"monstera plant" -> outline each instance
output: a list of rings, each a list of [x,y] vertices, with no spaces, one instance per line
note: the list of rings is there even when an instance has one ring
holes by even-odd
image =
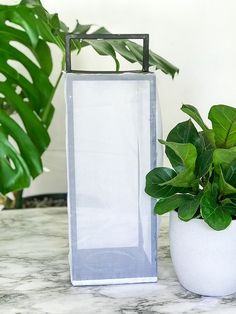
[[[58,15],[48,13],[39,0],[22,0],[16,5],[0,5],[0,193],[4,195],[12,191],[19,191],[30,185],[31,179],[37,177],[42,171],[42,156],[50,142],[48,130],[54,114],[53,98],[65,65],[65,36],[69,31],[68,27],[59,19]],[[99,55],[112,57],[115,61],[116,69],[120,69],[117,53],[130,62],[142,62],[142,47],[135,43],[127,40],[121,41],[96,41],[85,40],[72,42],[72,49],[78,52],[86,46],[92,46]],[[149,64],[174,77],[178,69],[151,51]],[[55,83],[50,78],[54,64],[50,47],[51,43],[55,45],[62,51],[61,70]],[[86,33],[91,31],[91,25],[82,25],[77,22],[73,33]],[[102,27],[94,31],[98,33],[108,33],[106,29]]]

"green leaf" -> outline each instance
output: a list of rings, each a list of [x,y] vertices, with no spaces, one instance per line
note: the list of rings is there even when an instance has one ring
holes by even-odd
[[[205,151],[204,151],[198,155],[196,161],[195,174],[197,178],[200,178],[207,174],[212,165],[213,155],[213,150],[207,150]]]
[[[33,178],[34,178],[42,172],[42,162],[39,154],[35,146],[28,136],[27,135],[15,121],[7,115],[4,111],[0,111],[0,120],[2,131],[4,127],[4,132],[12,137],[18,146],[19,149],[22,157],[28,167],[31,174]],[[4,152],[4,145],[3,147],[2,145],[0,150]],[[2,144],[6,145],[6,142],[4,138],[4,142]],[[6,159],[7,155],[3,157]],[[17,157],[18,158],[18,153],[16,153]]]
[[[213,161],[216,173],[219,174],[221,173],[220,167],[225,170],[225,169],[229,167],[232,162],[236,159],[236,148],[233,148],[227,149],[218,148],[214,150],[213,157]]]
[[[83,34],[88,32],[93,25],[92,24],[88,24],[84,25],[80,24],[78,20],[76,21],[76,25],[73,31],[71,32],[74,33],[78,33]]]
[[[100,55],[104,56],[108,55],[112,57],[114,60],[116,64],[116,71],[119,71],[119,62],[116,56],[116,52],[115,51],[111,44],[104,40],[87,40],[87,39],[83,41],[87,42],[90,46],[92,46],[96,52]]]
[[[184,195],[178,194],[176,194],[164,199],[160,199],[156,204],[154,208],[154,212],[159,215],[161,215],[173,210],[178,209],[178,208],[184,201]]]
[[[16,10],[11,10],[10,14],[10,18],[12,22],[17,24],[23,27],[29,37],[33,47],[34,48],[37,46],[39,38],[38,30],[37,29],[36,20],[32,13],[33,13],[31,9],[23,6],[18,6]]]
[[[205,124],[198,111],[194,106],[190,105],[182,105],[181,110],[187,114],[193,119],[194,119],[197,124],[201,127],[209,141],[214,148],[215,146],[215,140],[214,135],[215,137],[213,130],[209,129],[206,124]]]
[[[111,40],[109,42],[112,46],[116,52],[117,52],[124,58],[130,62],[133,63],[137,62],[137,60],[133,53],[127,48],[126,44],[127,43],[123,41]]]
[[[174,79],[175,74],[177,74],[179,73],[179,69],[169,62],[163,58],[159,55],[150,50],[149,53],[149,62],[150,66],[154,66],[157,68],[155,69],[160,69],[163,73],[168,74],[170,74]]]
[[[8,79],[0,82],[0,92],[3,96],[0,100],[0,174],[0,193],[4,194],[11,191],[16,191],[29,186],[31,179],[42,173],[42,163],[41,156],[48,146],[50,141],[49,135],[47,129],[53,116],[54,106],[50,103],[55,92],[55,87],[51,84],[49,76],[52,71],[52,63],[51,52],[48,44],[48,40],[40,30],[39,25],[47,29],[46,35],[50,37],[51,41],[57,44],[58,38],[53,35],[54,28],[60,24],[57,16],[55,15],[51,18],[39,1],[26,0],[15,6],[0,6],[0,74],[2,74]],[[31,60],[27,52],[23,53],[17,45],[11,45],[12,41],[19,43],[29,49],[38,61]],[[14,60],[21,64],[27,71],[21,72],[18,67],[10,64],[8,60]],[[23,30],[5,24],[6,20],[21,26]],[[14,112],[18,117],[13,119],[8,115]],[[41,120],[44,114],[45,119]]]
[[[60,36],[55,36],[53,33],[49,23],[41,19],[36,19],[35,23],[36,23],[38,34],[48,42],[54,43],[55,44],[64,52],[65,49],[64,42],[62,42]]]
[[[172,129],[168,135],[167,140],[167,142],[184,143],[190,143],[194,145],[199,149],[200,142],[201,140],[199,135],[195,127],[191,121],[192,120],[188,120],[178,124]],[[177,173],[182,171],[185,167],[182,160],[174,151],[174,150],[167,146],[166,149],[166,154],[173,167],[176,171]]]
[[[221,194],[226,195],[234,193],[236,193],[236,187],[232,186],[230,183],[226,182],[224,175],[224,174],[221,167],[220,167],[219,184]]]
[[[200,202],[203,194],[203,192],[201,192],[196,195],[187,195],[189,194],[184,195],[184,197],[180,205],[179,206],[178,212],[178,216],[181,220],[186,221],[188,221],[193,218],[196,214],[200,206]]]
[[[34,53],[39,63],[42,70],[48,76],[51,74],[53,66],[53,63],[51,55],[51,51],[47,43],[42,40],[39,40],[38,44],[35,49]],[[47,55],[47,58],[45,58],[45,55]]]
[[[225,209],[231,214],[231,215],[236,216],[236,193],[234,194],[229,194],[228,193],[227,198],[226,198],[221,201],[222,205],[223,205],[228,208]]]
[[[189,105],[186,104],[182,105],[181,110],[187,114],[196,121],[198,125],[202,128],[202,130],[206,132],[210,130],[209,129],[202,119],[199,112],[198,113],[197,107],[196,109],[193,105]]]
[[[47,19],[49,20],[50,26],[52,30],[52,31],[55,35],[59,35],[61,33],[65,33],[69,32],[69,28],[60,20],[58,15],[57,13],[53,14],[50,14],[44,11],[45,14]]]
[[[172,129],[167,138],[167,142],[186,143],[190,143],[194,145],[198,151],[198,155],[196,160],[196,164],[195,175],[199,178],[206,174],[211,166],[213,149],[212,151],[211,147],[212,147],[208,140],[201,131],[199,134],[190,119],[186,121],[178,124]],[[177,173],[183,171],[185,167],[180,157],[170,148],[166,146],[166,154],[171,163],[173,167],[177,172]]]
[[[226,204],[222,207],[224,207],[224,211],[231,215],[232,216],[236,216],[236,205],[232,203],[231,204],[229,203],[227,204]]]
[[[236,145],[236,108],[224,105],[215,105],[210,109],[209,116],[208,116],[212,123],[213,130],[215,134],[215,139],[217,147],[228,148],[229,148]]]
[[[177,174],[177,176],[170,180],[164,183],[162,183],[163,187],[165,185],[171,185],[175,187],[192,187],[196,185],[196,177],[194,173],[196,160],[197,156],[197,151],[194,145],[187,143],[188,144],[169,142],[159,140],[161,144],[162,143],[171,148],[182,161],[184,168],[181,172]]]
[[[55,34],[60,30],[61,24],[57,13],[53,14],[48,15],[50,16],[49,21],[50,19],[50,25],[52,28],[52,32]]]
[[[136,62],[143,63],[143,47],[136,43],[129,40],[109,40],[109,44],[113,47],[114,51],[121,55],[125,59],[132,63]],[[179,72],[179,69],[163,58],[150,50],[149,51],[149,66],[154,66],[158,71],[158,69],[167,74],[170,74],[174,79],[175,74]],[[81,25],[79,24],[74,32],[85,33],[90,30],[91,25]],[[110,33],[105,27],[101,27],[92,33],[94,34],[108,34]],[[82,41],[81,47],[85,47],[90,44],[86,41]]]
[[[11,76],[11,80],[15,80],[17,85],[21,86],[24,83],[23,87],[25,92],[25,87],[27,84],[27,91],[31,96],[32,98],[35,93],[38,98],[36,101],[34,96],[34,102],[30,103],[39,114],[43,106],[48,102],[48,98],[50,98],[52,94],[54,94],[55,90],[50,82],[49,77],[34,63],[25,55],[17,49],[9,45],[9,42],[5,43],[0,37],[0,50],[1,54],[0,65],[3,71],[5,70],[9,72]],[[7,62],[8,59],[16,60],[22,64],[27,70],[32,78],[33,84],[29,84],[31,83],[26,79],[24,79],[23,82],[21,81],[22,75],[20,73],[16,72],[14,68],[9,69]],[[4,83],[10,86],[11,82],[7,81],[9,82]],[[40,110],[36,107],[39,102]],[[41,91],[36,87],[41,86]],[[15,75],[15,78],[12,77]],[[46,50],[45,53],[46,56]]]
[[[12,90],[7,84],[2,83],[1,85],[0,83],[0,92],[4,94],[6,98],[14,106],[22,120],[27,131],[30,137],[34,144],[37,148],[40,154],[42,154],[48,146],[50,141],[50,138],[48,133],[46,129],[40,121],[39,119],[34,113],[27,105],[27,104],[23,102],[21,98],[15,93]]]
[[[199,207],[201,198],[202,197],[202,193],[201,191],[198,195],[182,194],[176,194],[164,199],[160,199],[156,204],[154,209],[155,213],[161,215],[173,210],[177,210],[178,208],[178,214],[179,218],[185,221],[187,221],[193,218],[193,217],[196,213]]]
[[[181,159],[183,163],[184,167],[189,169],[194,170],[195,166],[196,156],[197,158],[197,152],[196,148],[193,144],[189,143],[181,143],[169,142],[161,140],[159,140],[159,142],[171,148]]]
[[[155,66],[157,70],[158,69],[159,69],[163,72],[172,76],[172,79],[175,75],[175,74],[179,72],[179,69],[174,66],[170,63],[158,55],[154,53],[151,51],[149,51],[149,65],[151,66]],[[143,60],[143,47],[131,41],[126,41],[126,45],[130,51],[139,63],[142,64]]]
[[[0,190],[3,195],[9,192],[18,190],[20,188],[24,187],[28,187],[30,183],[30,175],[27,166],[24,161],[22,157],[17,152],[13,145],[9,143],[8,139],[5,133],[0,129],[0,174],[1,172],[0,181]],[[14,170],[17,169],[17,171]]]
[[[29,7],[40,6],[41,6],[41,1],[39,0],[21,0],[20,5],[24,5]]]
[[[232,161],[228,168],[225,176],[225,180],[231,185],[235,187],[236,187],[236,159]]]
[[[198,133],[200,139],[200,143],[197,148],[198,152],[197,160],[196,161],[195,174],[197,178],[200,178],[204,176],[210,171],[212,171],[212,165],[214,148],[212,144],[207,137],[204,131],[202,131]]]
[[[27,97],[32,105],[32,106],[36,112],[40,112],[40,111],[42,107],[40,96],[40,92],[33,87],[33,83],[32,85],[24,76],[19,73],[12,67],[8,65],[6,60],[2,60],[4,59],[2,57],[0,60],[0,72],[8,78],[9,85],[12,87],[13,84],[17,85],[22,88],[23,94],[22,93],[22,98]]]
[[[210,227],[218,231],[226,229],[230,224],[232,220],[231,214],[227,211],[227,207],[222,206],[218,204],[215,198],[212,193],[211,189],[205,191],[203,197],[202,197],[200,202],[201,208],[201,213],[204,220]]]
[[[215,149],[215,145],[212,144],[212,140],[211,142],[206,135],[207,134],[203,131],[201,131],[198,133],[200,138],[200,142],[201,152],[208,150],[210,150]]]
[[[183,189],[170,186],[162,186],[162,182],[163,183],[170,180],[176,176],[176,172],[173,170],[169,168],[163,167],[159,167],[150,171],[146,176],[146,183],[145,192],[152,197],[157,198],[165,198],[179,192],[180,193],[188,190],[184,189]]]

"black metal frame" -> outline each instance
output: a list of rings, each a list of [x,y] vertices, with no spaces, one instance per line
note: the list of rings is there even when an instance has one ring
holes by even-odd
[[[72,39],[76,39],[81,40],[85,39],[94,40],[110,40],[139,39],[143,40],[143,62],[142,71],[144,72],[148,72],[149,70],[149,34],[74,34],[70,33],[66,35],[66,71],[67,73],[78,72],[83,72],[81,71],[72,70],[71,65],[71,46],[70,44]],[[107,71],[104,73],[114,73],[114,71]]]

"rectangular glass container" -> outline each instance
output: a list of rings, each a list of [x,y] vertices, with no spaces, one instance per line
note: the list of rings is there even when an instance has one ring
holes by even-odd
[[[156,114],[160,123],[160,114],[156,105],[156,78],[154,73],[138,73],[96,74],[66,73],[67,130],[68,201],[69,211],[71,280],[73,285],[88,285],[126,283],[153,282],[157,281],[157,219],[153,212],[153,200],[144,192],[145,184],[145,176],[151,169],[155,167],[162,154],[156,148]]]

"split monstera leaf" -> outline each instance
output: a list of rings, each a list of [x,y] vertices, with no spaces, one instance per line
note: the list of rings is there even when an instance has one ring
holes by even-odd
[[[12,191],[17,191],[29,186],[32,178],[37,177],[42,171],[42,156],[51,141],[48,131],[54,113],[53,98],[65,66],[65,36],[69,31],[68,27],[59,19],[58,15],[48,13],[39,0],[21,0],[18,5],[0,5],[0,193],[4,195]],[[120,41],[97,41],[83,40],[81,41],[72,41],[72,49],[78,52],[86,46],[92,46],[97,53],[102,56],[110,56],[114,59],[117,71],[119,68],[118,54],[132,63],[142,61],[142,48],[137,44],[128,40]],[[156,54],[150,51],[150,64],[173,77],[178,70],[177,68]],[[51,82],[51,76],[54,66],[58,61],[52,59],[50,44],[56,45],[62,51],[61,71],[55,83]],[[73,33],[84,33],[91,32],[92,25],[82,25],[77,22]],[[102,27],[94,31],[98,33],[108,33],[106,29]]]
[[[192,118],[178,124],[170,131],[166,141],[160,140],[160,142],[166,146],[166,154],[173,168],[159,167],[152,170],[146,175],[146,193],[153,197],[158,199],[154,209],[157,214],[163,214],[173,210],[177,210],[179,218],[184,221],[188,221],[194,218],[202,218],[212,228],[216,230],[222,230],[228,227],[233,219],[236,218],[236,108],[225,105],[216,105],[211,107],[208,117],[213,127],[210,128],[204,123],[197,109],[191,105],[183,105],[181,110]],[[202,129],[199,132],[192,121],[192,120]]]

